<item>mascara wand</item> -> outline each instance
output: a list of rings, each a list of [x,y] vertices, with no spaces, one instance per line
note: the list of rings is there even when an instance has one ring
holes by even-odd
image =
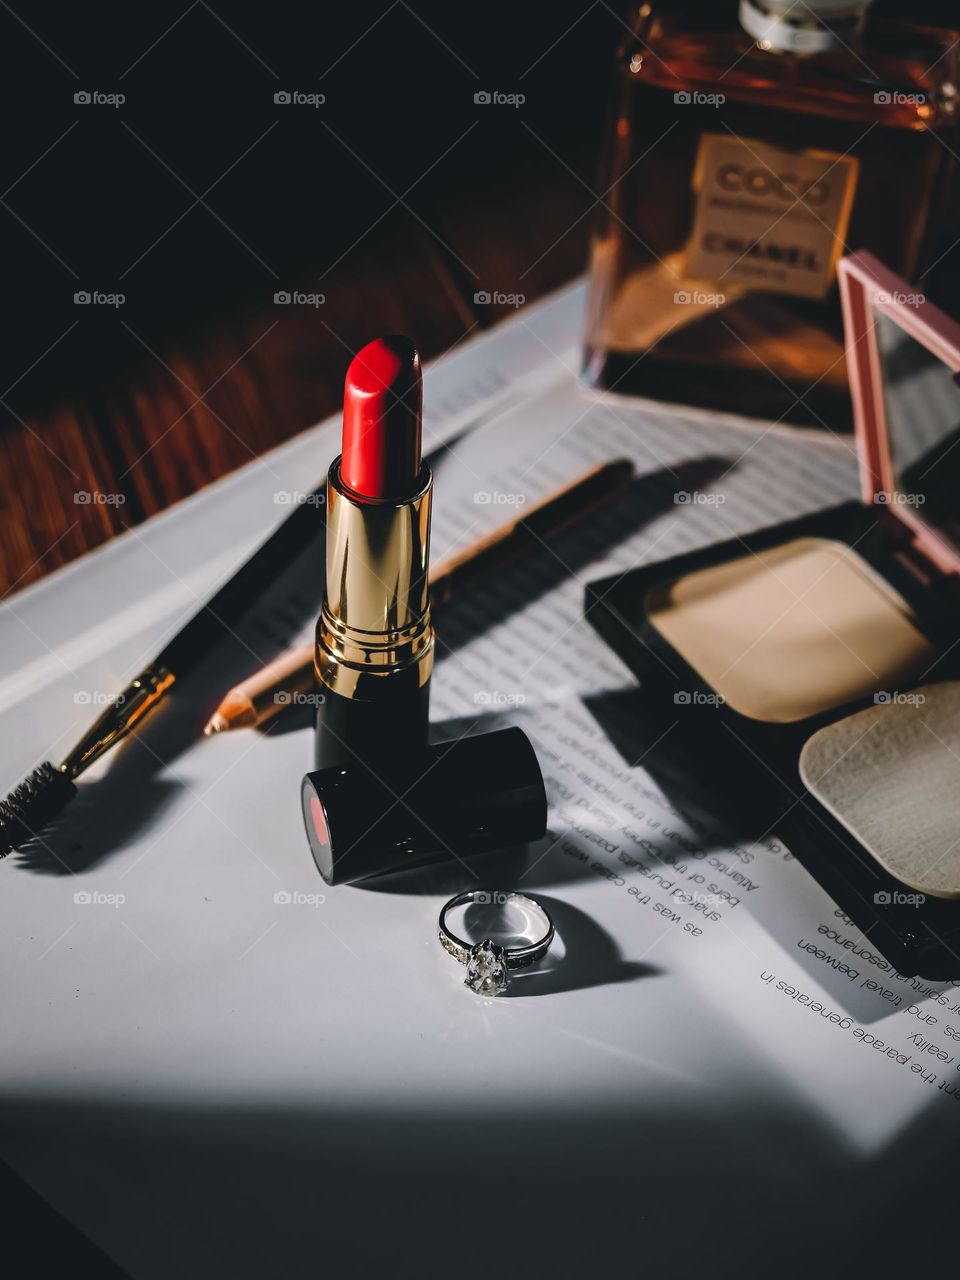
[[[293,561],[325,528],[321,503],[311,500],[323,491],[318,489],[291,513],[238,570],[168,643],[160,655],[127,686],[58,766],[48,761],[41,763],[0,804],[0,859],[31,839],[67,806],[78,791],[74,781],[90,766],[134,730],[175,685],[195,669],[218,641],[276,579],[279,572]]]
[[[74,780],[121,739],[126,737],[173,685],[176,677],[162,666],[155,665],[142,672],[108,708],[58,767],[47,761],[39,765],[0,805],[0,857],[4,856],[33,837],[65,807],[77,792]]]

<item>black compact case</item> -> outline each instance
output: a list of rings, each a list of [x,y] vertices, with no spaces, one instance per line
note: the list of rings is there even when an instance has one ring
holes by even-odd
[[[905,977],[960,979],[960,900],[919,894],[890,873],[805,785],[800,774],[800,752],[818,729],[900,694],[878,692],[805,718],[782,721],[754,719],[730,706],[651,621],[647,608],[686,575],[764,552],[800,538],[824,539],[847,545],[899,594],[937,655],[912,683],[917,687],[960,678],[960,610],[956,570],[960,554],[943,539],[933,542],[912,511],[904,518],[897,477],[910,474],[888,447],[887,423],[879,432],[875,419],[884,416],[875,394],[883,368],[893,368],[893,359],[864,336],[864,308],[877,307],[946,366],[946,390],[960,365],[960,329],[927,303],[920,307],[922,325],[913,315],[905,322],[884,299],[905,286],[865,254],[845,261],[848,357],[858,417],[864,501],[848,503],[587,586],[586,618],[640,680],[644,713],[650,715],[651,742],[668,727],[669,760],[653,746],[642,764],[662,781],[675,766],[678,742],[683,751],[682,768],[719,815],[728,804],[742,835],[753,839],[776,834],[883,956]],[[958,444],[951,457],[960,466],[960,390],[956,418],[933,445],[931,431],[923,431],[925,456],[945,460],[944,441]],[[946,469],[940,464],[937,475],[942,488]],[[860,348],[851,359],[851,340]],[[956,833],[960,846],[960,813]]]
[[[945,652],[958,633],[959,615],[935,591],[923,586],[897,558],[897,536],[890,529],[876,526],[874,513],[852,503],[587,586],[586,617],[641,681],[645,704],[658,725],[680,735],[689,771],[704,783],[707,793],[722,797],[746,824],[752,839],[775,833],[884,956],[905,976],[960,978],[960,902],[929,898],[919,907],[907,901],[912,890],[884,870],[821,803],[807,791],[799,775],[799,752],[817,729],[874,703],[870,697],[789,724],[764,722],[742,715],[726,704],[648,620],[644,606],[648,593],[691,572],[770,548],[798,537],[824,537],[852,546],[897,589],[915,611],[919,625],[943,654],[929,674],[930,681],[960,676],[957,651]],[[656,746],[643,762],[656,775]]]

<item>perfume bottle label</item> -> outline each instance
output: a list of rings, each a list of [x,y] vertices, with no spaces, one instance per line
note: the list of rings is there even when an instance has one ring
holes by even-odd
[[[833,284],[836,263],[843,250],[859,170],[856,158],[822,150],[787,151],[753,140],[704,132],[701,138],[693,181],[696,198],[696,211],[685,265],[687,278],[713,281],[720,290],[737,287],[822,299]]]

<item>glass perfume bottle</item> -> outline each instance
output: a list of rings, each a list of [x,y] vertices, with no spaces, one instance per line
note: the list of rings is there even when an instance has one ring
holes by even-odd
[[[875,17],[866,0],[676,0],[640,5],[618,53],[614,119],[599,189],[602,199],[592,242],[584,376],[599,388],[844,430],[852,426],[835,267],[842,253],[865,248],[922,289],[927,270],[949,254],[947,206],[958,143],[957,81],[960,59],[957,32]]]

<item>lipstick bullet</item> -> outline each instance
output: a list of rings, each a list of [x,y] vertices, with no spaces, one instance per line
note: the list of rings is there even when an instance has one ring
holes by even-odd
[[[322,700],[317,709],[315,768],[361,762],[374,769],[389,769],[410,751],[422,752],[427,740],[429,687],[434,647],[428,588],[432,472],[421,456],[422,375],[417,349],[407,337],[384,337],[368,344],[352,360],[345,379],[342,451],[330,467],[327,484],[326,591],[316,633],[314,669]]]

